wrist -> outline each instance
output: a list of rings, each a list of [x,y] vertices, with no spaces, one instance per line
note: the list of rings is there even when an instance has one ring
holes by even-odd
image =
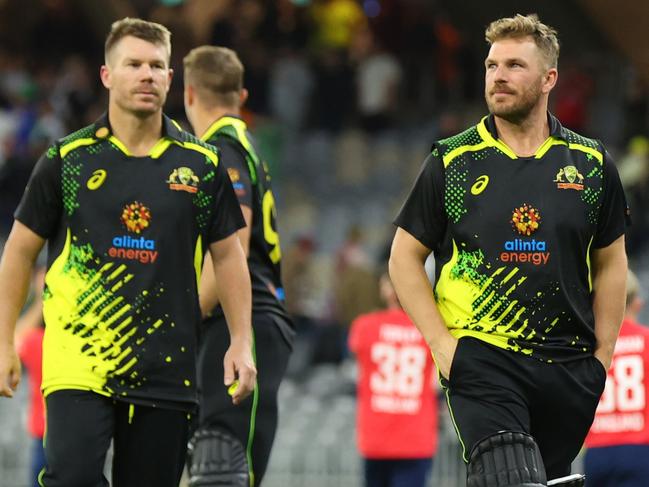
[[[594,357],[600,360],[606,367],[610,366],[614,353],[614,347],[597,346],[593,353]]]
[[[251,333],[238,333],[236,334],[231,334],[230,338],[231,346],[234,345],[247,346],[251,346],[253,341]]]
[[[438,349],[442,347],[446,344],[455,339],[451,333],[450,333],[446,327],[444,329],[430,337],[426,340],[429,347],[433,352]]]

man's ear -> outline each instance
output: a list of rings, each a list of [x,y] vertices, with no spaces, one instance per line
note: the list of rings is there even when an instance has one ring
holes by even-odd
[[[188,106],[192,106],[194,104],[195,100],[195,91],[194,87],[190,84],[185,84],[184,93],[185,100],[185,104]]]
[[[248,98],[249,94],[248,90],[244,88],[243,88],[240,93],[239,98],[239,106],[242,107],[246,102]]]
[[[542,91],[544,93],[549,93],[553,89],[556,84],[558,80],[558,71],[556,68],[552,68],[547,71],[545,76],[545,80],[543,84]]]
[[[168,74],[168,81],[167,92],[169,92],[172,83],[174,72],[174,70],[170,68],[169,67]]]
[[[100,67],[100,78],[105,88],[110,89],[111,87],[111,77],[110,68],[106,65],[105,64]]]

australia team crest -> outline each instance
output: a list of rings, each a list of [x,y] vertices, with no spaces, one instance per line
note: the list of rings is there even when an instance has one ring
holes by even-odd
[[[584,177],[573,164],[560,168],[553,181],[557,183],[557,189],[571,189],[581,191],[584,189]]]
[[[166,182],[168,183],[171,190],[184,191],[191,193],[196,193],[198,190],[199,179],[189,167],[180,167],[173,170]]]

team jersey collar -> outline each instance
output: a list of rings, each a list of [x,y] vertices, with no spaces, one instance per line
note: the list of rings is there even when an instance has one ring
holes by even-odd
[[[179,142],[185,140],[183,137],[183,131],[179,124],[175,121],[169,117],[163,114],[163,137],[167,137]]]
[[[162,132],[162,139],[169,138],[179,142],[183,142],[182,129],[174,120],[163,114]],[[108,116],[108,112],[105,112],[94,124],[95,131],[94,132],[95,137],[101,139],[108,139],[113,135]]]
[[[207,141],[218,131],[222,128],[230,125],[245,132],[247,130],[247,126],[245,122],[239,116],[227,114],[214,121],[200,138],[203,141]]]
[[[565,130],[561,124],[558,119],[549,112],[547,112],[547,115],[550,132],[550,137],[568,141]],[[495,122],[495,118],[493,114],[489,114],[484,121],[486,127],[494,139],[498,140],[498,134]]]

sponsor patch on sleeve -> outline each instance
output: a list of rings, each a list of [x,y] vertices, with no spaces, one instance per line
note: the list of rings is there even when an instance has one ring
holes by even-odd
[[[227,171],[230,178],[233,184],[238,182],[240,179],[240,174],[238,170],[234,168],[228,168]]]

